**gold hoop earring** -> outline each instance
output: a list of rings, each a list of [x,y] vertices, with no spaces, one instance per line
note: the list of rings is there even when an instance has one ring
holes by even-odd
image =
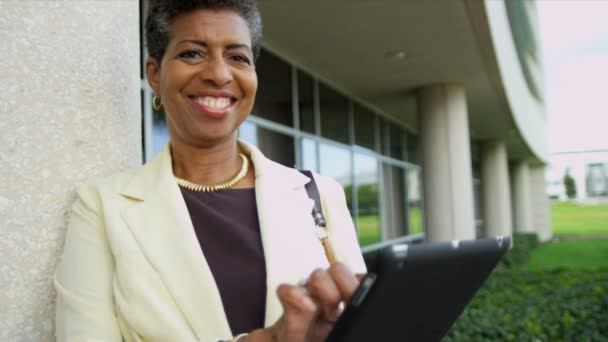
[[[161,100],[161,98],[155,95],[152,100],[152,105],[155,111],[161,111],[163,106]]]

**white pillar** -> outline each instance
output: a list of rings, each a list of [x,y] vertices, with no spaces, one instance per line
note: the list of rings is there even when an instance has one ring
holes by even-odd
[[[538,235],[540,241],[547,241],[551,239],[553,235],[552,233],[550,209],[550,205],[546,191],[545,169],[545,165],[529,165],[530,174],[532,211],[532,220],[534,228]]]
[[[531,186],[529,165],[527,161],[519,161],[513,164],[511,176],[513,216],[514,222],[513,229],[517,232],[535,232],[535,231],[532,219],[532,206],[531,195],[532,191]]]
[[[486,236],[508,235],[512,235],[512,219],[510,189],[506,144],[500,140],[485,141],[481,146],[481,169],[483,201],[485,217]]]
[[[15,1],[3,1],[0,5],[0,85],[0,171],[0,341],[54,341],[54,295],[52,275],[63,244],[67,216],[74,197],[74,189],[89,179],[115,172],[141,163],[141,155],[139,10],[137,1]]]
[[[418,96],[421,156],[423,171],[424,204],[426,237],[428,241],[443,241],[453,239],[475,239],[475,227],[473,203],[473,193],[468,118],[465,90],[460,85],[431,85],[420,90]]]

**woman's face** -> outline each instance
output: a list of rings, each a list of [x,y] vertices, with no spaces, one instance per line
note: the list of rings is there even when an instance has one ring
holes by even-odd
[[[221,11],[197,10],[178,16],[171,26],[169,43],[159,69],[157,64],[152,58],[148,58],[146,69],[148,79],[154,91],[161,99],[167,115],[168,128],[172,141],[195,146],[211,146],[235,138],[237,129],[250,113],[252,109],[257,88],[257,76],[254,68],[251,36],[246,22],[235,12]]]

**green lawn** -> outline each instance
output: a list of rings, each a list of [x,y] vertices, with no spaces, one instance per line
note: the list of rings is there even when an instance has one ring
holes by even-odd
[[[608,235],[608,205],[584,205],[572,203],[552,203],[551,208],[551,216],[554,235],[558,236],[569,235]]]
[[[380,223],[379,219],[377,215],[366,215],[364,216],[359,216],[358,221],[358,239],[361,246],[363,246],[378,242],[380,241]]]
[[[596,240],[583,240],[563,241],[556,243],[545,243],[534,250],[526,267],[530,270],[536,270],[551,269],[560,267],[581,269],[580,268],[592,269],[601,267],[608,268],[608,239],[598,239]]]
[[[363,215],[358,217],[358,238],[361,246],[365,246],[374,243],[380,242],[380,221],[378,215]],[[410,207],[410,224],[411,230],[408,234],[414,234],[422,232],[422,217],[420,208],[414,207]]]

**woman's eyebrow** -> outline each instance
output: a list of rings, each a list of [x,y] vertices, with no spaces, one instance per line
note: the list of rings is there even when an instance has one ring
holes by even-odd
[[[198,40],[182,40],[177,43],[177,45],[185,43],[189,43],[197,45],[204,47],[207,47],[208,45],[206,42]]]
[[[246,49],[251,50],[251,47],[247,44],[240,44],[236,43],[238,44],[230,44],[226,46],[226,49],[230,50],[241,49]],[[189,43],[201,46],[202,47],[208,47],[208,45],[205,41],[195,40],[183,40],[176,43],[178,44]]]

